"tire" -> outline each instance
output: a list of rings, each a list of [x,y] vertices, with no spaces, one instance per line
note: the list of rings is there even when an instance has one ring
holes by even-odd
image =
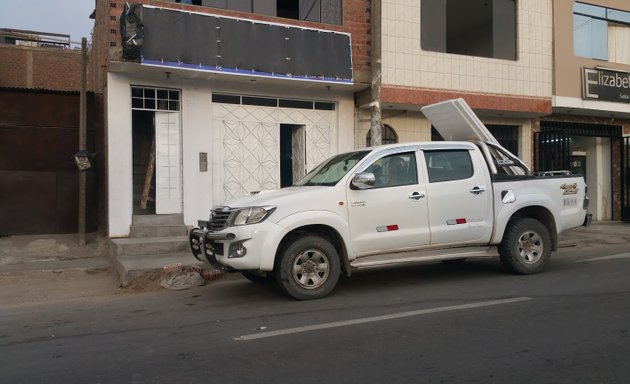
[[[276,279],[280,287],[289,295],[298,300],[305,300],[322,298],[328,295],[337,284],[341,270],[339,255],[336,249],[327,239],[314,235],[308,235],[294,239],[281,251],[276,268]]]
[[[267,283],[271,283],[275,281],[273,274],[271,273],[259,271],[253,271],[245,270],[240,272],[243,276],[250,281],[256,283],[263,284]]]
[[[502,241],[498,247],[500,258],[505,268],[514,273],[521,274],[533,274],[540,273],[550,259],[551,251],[551,238],[547,229],[541,222],[535,219],[527,218],[520,218],[509,222]]]

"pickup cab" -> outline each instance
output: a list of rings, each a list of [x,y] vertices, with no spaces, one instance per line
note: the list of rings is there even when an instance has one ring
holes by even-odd
[[[498,256],[508,271],[520,274],[534,274],[542,271],[558,244],[558,236],[561,232],[590,223],[586,186],[583,179],[566,172],[533,173],[514,155],[501,146],[461,98],[424,107],[422,111],[447,141],[404,143],[363,149],[336,155],[319,165],[293,186],[277,190],[256,192],[213,208],[208,219],[190,231],[189,239],[192,252],[196,259],[229,271],[239,271],[250,280],[259,282],[274,280],[292,297],[303,300],[324,297],[332,291],[342,273],[350,276],[355,269],[407,264],[427,260],[458,261],[473,257]]]

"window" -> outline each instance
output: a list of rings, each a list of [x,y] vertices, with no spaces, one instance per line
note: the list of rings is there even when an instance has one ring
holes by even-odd
[[[382,138],[381,143],[382,145],[389,144],[393,144],[398,142],[398,138],[397,134],[394,129],[390,126],[385,123],[382,127]],[[366,147],[371,147],[371,130],[368,131],[366,138]]]
[[[180,111],[180,92],[177,90],[164,89],[160,88],[138,87],[132,86],[132,110],[151,110],[174,111]]]
[[[176,0],[177,3],[188,4],[198,5],[202,5],[202,0]]]
[[[334,186],[364,157],[370,152],[368,151],[358,151],[356,152],[346,153],[335,156],[322,163],[294,184],[298,186]]]
[[[424,153],[428,171],[429,183],[465,179],[472,177],[473,173],[473,168],[471,159],[468,150],[438,150],[434,151],[426,151]]]
[[[415,152],[405,152],[391,155],[378,159],[364,171],[373,173],[375,177],[374,188],[385,187],[392,187],[406,185],[417,184],[418,182],[416,161],[415,156]]]
[[[261,97],[214,93],[212,95],[212,102],[228,104],[235,104],[250,105],[275,107],[291,108],[313,110],[311,109],[333,111],[336,109],[336,104],[331,102],[326,102],[310,101],[290,99],[281,99]]]
[[[487,125],[486,127],[502,146],[515,155],[518,156],[518,142],[518,126],[506,125]]]
[[[515,155],[518,155],[519,142],[518,137],[518,126],[506,125],[486,125],[486,127],[499,143],[502,146],[508,150]],[[437,130],[433,126],[431,129],[431,140],[434,141],[444,141],[444,140]]]
[[[424,50],[474,56],[516,60],[516,11],[515,0],[434,0],[421,2],[421,45]]]
[[[274,98],[257,97],[247,96],[242,96],[242,104],[247,105],[264,106],[273,107],[277,107],[278,105],[278,100]]]
[[[617,63],[630,64],[630,12],[622,11],[584,3],[575,2],[573,9],[574,53],[579,57],[603,60]]]
[[[294,19],[300,19],[300,2],[292,0],[277,0],[277,16],[280,17]]]
[[[342,0],[251,0],[204,0],[202,5],[212,7],[240,11],[291,19],[311,21],[321,23],[340,25],[342,24]],[[192,1],[193,4],[201,5],[201,0],[177,0],[175,1],[183,3]]]

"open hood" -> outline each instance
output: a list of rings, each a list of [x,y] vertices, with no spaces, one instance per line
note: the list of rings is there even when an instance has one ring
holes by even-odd
[[[430,121],[435,128],[446,141],[473,141],[478,140],[493,144],[500,144],[479,119],[468,105],[463,98],[458,98],[437,103],[425,106],[420,109],[423,113]]]

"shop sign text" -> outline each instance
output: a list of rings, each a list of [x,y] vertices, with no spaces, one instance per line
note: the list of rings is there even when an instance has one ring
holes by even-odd
[[[583,99],[593,99],[605,101],[630,103],[630,73],[628,72],[607,70],[594,68],[589,68],[583,67]]]

